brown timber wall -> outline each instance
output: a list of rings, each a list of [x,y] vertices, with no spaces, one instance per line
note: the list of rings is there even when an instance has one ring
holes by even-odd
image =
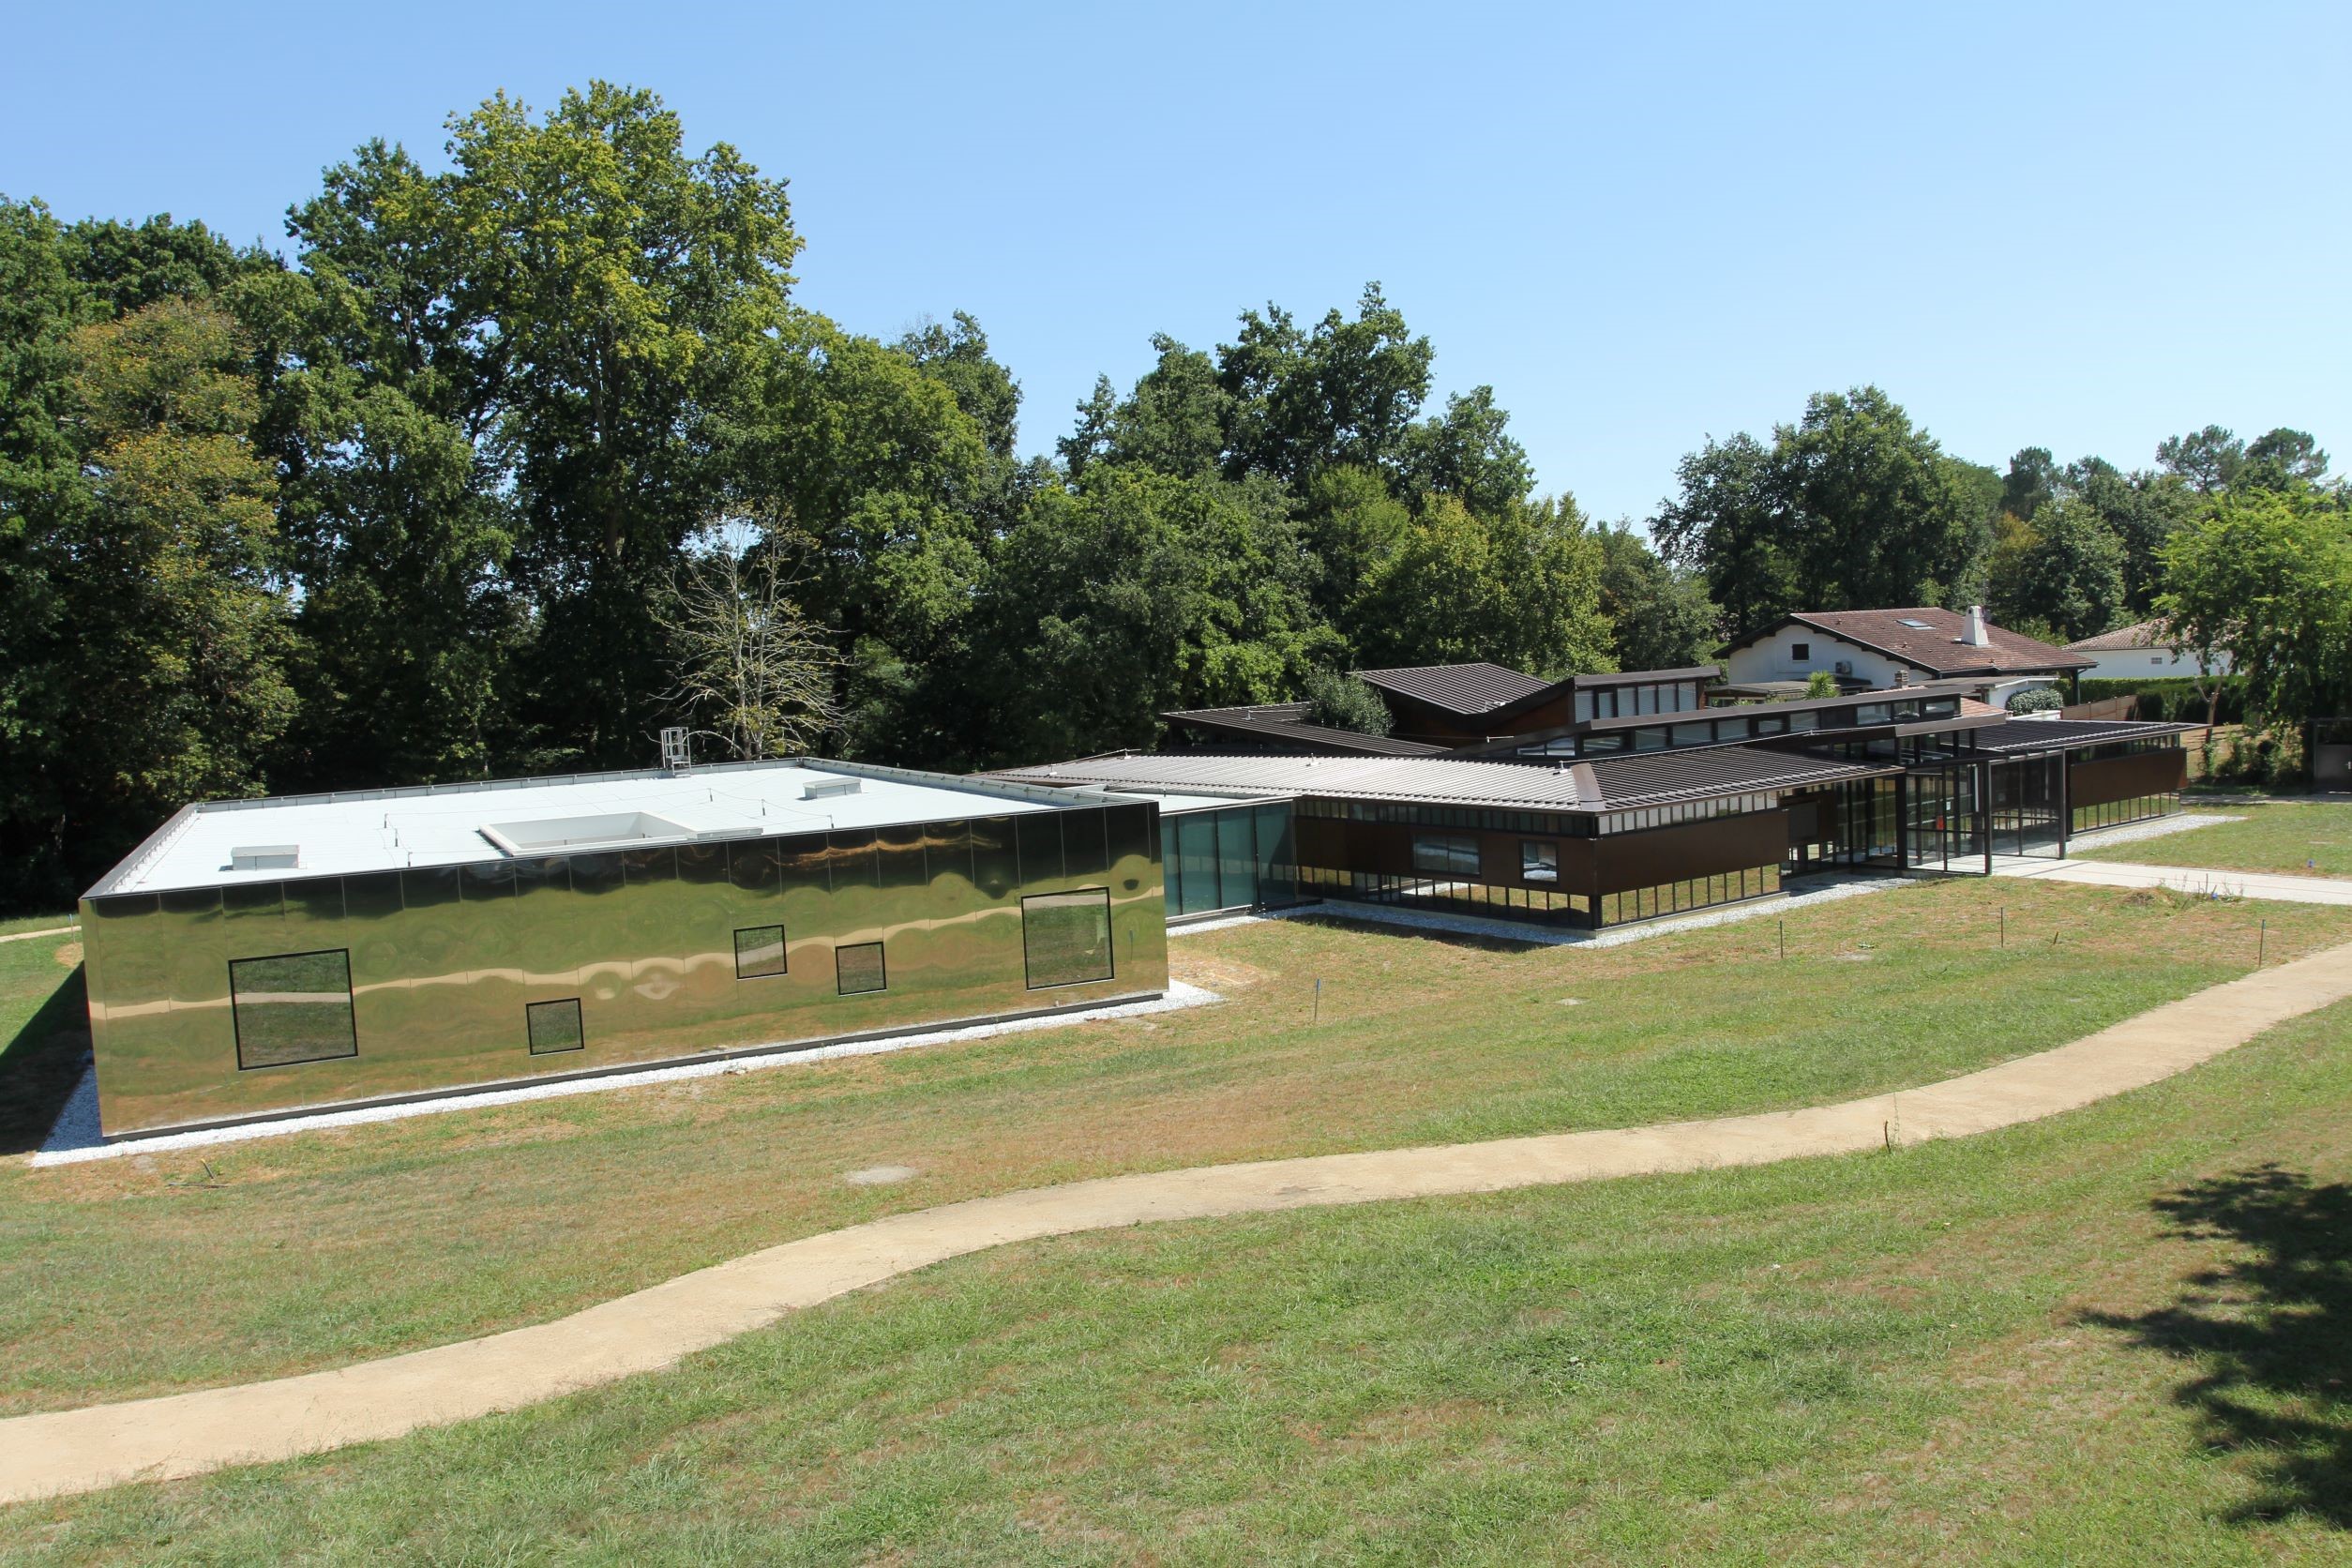
[[[1786,857],[1789,839],[1787,812],[1777,809],[1597,838],[1589,842],[1596,847],[1594,892],[1604,895],[1756,867],[1777,865]]]
[[[2074,807],[2093,806],[2142,796],[2178,792],[2186,781],[2186,752],[2176,747],[2083,761],[2070,761],[2068,772],[2068,803]]]

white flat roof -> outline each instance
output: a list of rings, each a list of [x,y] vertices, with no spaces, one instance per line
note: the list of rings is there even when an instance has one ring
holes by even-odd
[[[533,854],[656,846],[707,837],[788,835],[1099,806],[1106,797],[1094,793],[833,762],[792,761],[704,766],[672,774],[651,771],[200,804],[184,811],[91,891],[113,895],[507,859],[502,840]]]

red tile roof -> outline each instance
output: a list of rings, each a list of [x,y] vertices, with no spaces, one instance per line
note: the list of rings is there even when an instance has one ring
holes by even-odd
[[[2000,627],[1987,626],[1989,646],[1971,646],[1962,641],[1968,617],[1952,611],[1931,607],[1897,609],[1794,613],[1786,621],[1806,625],[1862,647],[1873,649],[1940,677],[1980,672],[2018,673],[2059,671],[2088,668],[2096,661]]]

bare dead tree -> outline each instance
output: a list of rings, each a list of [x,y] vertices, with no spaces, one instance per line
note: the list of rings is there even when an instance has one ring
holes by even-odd
[[[841,719],[833,673],[841,661],[827,628],[803,613],[793,594],[806,579],[796,568],[800,554],[789,542],[771,535],[746,544],[738,531],[716,531],[683,562],[659,621],[676,647],[675,683],[664,699],[684,710],[695,733],[717,739],[739,760],[806,754]]]

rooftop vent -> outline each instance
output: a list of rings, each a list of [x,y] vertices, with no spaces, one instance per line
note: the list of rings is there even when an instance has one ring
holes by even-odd
[[[569,817],[483,825],[479,831],[500,849],[510,854],[535,854],[602,847],[623,847],[649,842],[690,839],[696,836],[679,824],[649,813],[633,812]]]
[[[836,777],[811,781],[804,786],[802,798],[806,800],[827,799],[860,793],[862,781],[853,777]]]
[[[299,850],[297,845],[271,845],[232,848],[231,868],[239,871],[282,869],[298,869],[300,865]]]

